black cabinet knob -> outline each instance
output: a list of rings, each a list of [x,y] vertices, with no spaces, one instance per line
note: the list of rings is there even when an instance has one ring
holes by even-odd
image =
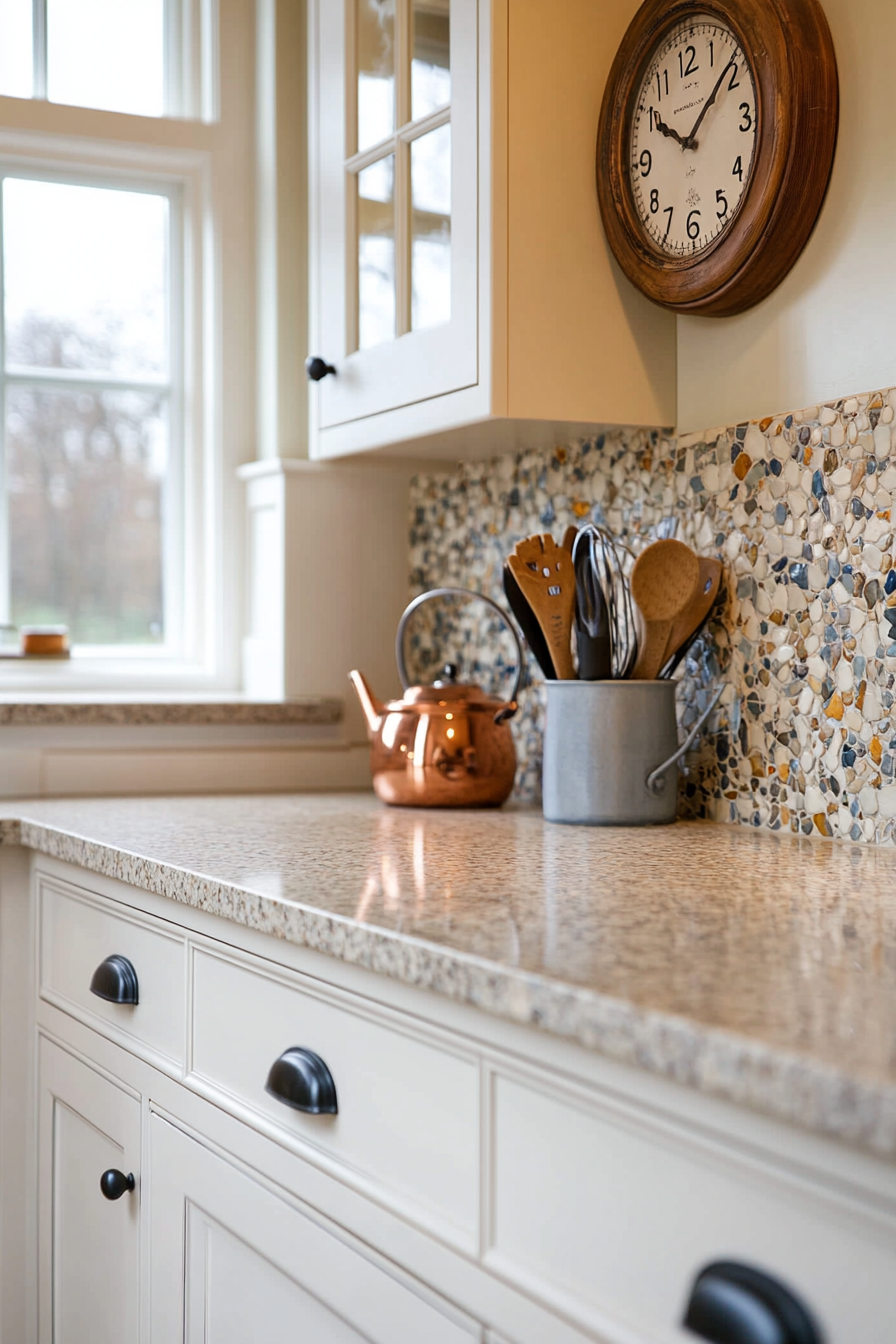
[[[118,1169],[110,1169],[103,1173],[100,1179],[100,1189],[105,1198],[111,1201],[117,1200],[129,1191],[133,1191],[135,1187],[135,1179],[133,1174],[126,1175]]]
[[[317,382],[329,375],[335,375],[337,371],[334,365],[328,364],[325,360],[318,356],[310,356],[306,359],[305,366],[306,373],[309,380]]]
[[[332,1075],[323,1060],[313,1052],[303,1047],[294,1046],[288,1049],[275,1061],[269,1072],[265,1088],[268,1093],[291,1108],[310,1114],[338,1114],[335,1084]]]
[[[138,1004],[138,980],[134,966],[126,957],[116,954],[108,957],[98,966],[93,975],[89,991],[101,998],[114,1003],[134,1005]]]
[[[759,1270],[734,1262],[717,1262],[707,1266],[697,1275],[686,1312],[683,1326],[698,1336],[715,1344],[822,1344],[821,1337],[807,1309],[783,1284]]]

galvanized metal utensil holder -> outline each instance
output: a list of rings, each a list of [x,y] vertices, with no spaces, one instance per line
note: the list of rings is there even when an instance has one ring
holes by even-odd
[[[543,811],[547,821],[572,824],[628,826],[674,823],[677,812],[679,764],[716,706],[724,688],[720,688],[683,743],[679,744],[675,708],[676,682],[667,679],[654,681],[613,680],[601,681],[548,681],[543,773]]]

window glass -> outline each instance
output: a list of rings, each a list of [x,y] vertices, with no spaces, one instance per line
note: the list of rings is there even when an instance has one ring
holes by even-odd
[[[395,335],[396,315],[395,222],[394,191],[394,155],[390,155],[358,173],[359,265],[359,311],[358,316],[359,348],[366,348],[393,339]]]
[[[76,644],[156,645],[164,640],[163,581],[163,537],[164,481],[168,460],[167,397],[161,393],[60,391],[11,384],[6,392],[6,471],[8,498],[11,620],[17,624],[66,623]]]
[[[126,377],[165,377],[168,370],[168,250],[169,204],[167,197],[152,194],[8,177],[3,187],[6,366],[94,371]]]
[[[357,0],[356,18],[357,22],[358,84],[357,95],[358,110],[357,147],[360,151],[378,143],[393,132],[395,125],[395,89],[394,0]]]
[[[165,47],[164,0],[47,0],[47,97],[54,102],[159,117],[165,112]]]
[[[450,0],[413,0],[412,14],[413,40],[411,75],[412,118],[416,120],[449,103],[451,98],[450,53]]]
[[[411,145],[412,243],[411,267],[412,279],[411,307],[412,329],[417,330],[449,321],[451,314],[451,127],[447,124],[414,140]]]
[[[0,96],[27,98],[33,97],[33,71],[32,0],[0,0]]]

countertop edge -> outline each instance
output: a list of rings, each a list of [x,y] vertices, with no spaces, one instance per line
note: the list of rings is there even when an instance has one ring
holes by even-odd
[[[300,903],[278,899],[45,823],[0,815],[0,844],[19,845],[280,939],[480,1010],[507,1021],[570,1040],[591,1051],[825,1137],[852,1144],[882,1158],[896,1158],[896,1085],[854,1077],[802,1054],[670,1014],[641,1009],[632,1003],[457,951],[449,951],[414,936],[368,926]]]

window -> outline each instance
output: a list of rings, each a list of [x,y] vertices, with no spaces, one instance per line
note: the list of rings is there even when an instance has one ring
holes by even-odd
[[[150,116],[163,116],[167,111],[166,37],[170,21],[165,0],[0,0],[0,30],[4,34],[0,55],[0,94],[26,98],[45,98],[52,102]]]
[[[221,619],[227,597],[238,581],[239,551],[224,536],[237,505],[235,466],[250,451],[251,363],[237,337],[254,303],[251,216],[244,208],[252,190],[251,138],[241,129],[253,122],[252,6],[231,0],[0,0],[0,95],[19,100],[6,126],[0,109],[0,623],[65,623],[72,634],[73,660],[50,667],[0,662],[0,688],[27,685],[213,689],[238,684],[238,629]]]
[[[13,624],[65,623],[76,645],[163,646],[170,637],[172,597],[166,590],[165,560],[176,551],[176,443],[170,331],[180,326],[172,257],[178,210],[177,195],[9,175],[2,178],[2,370],[0,374],[4,423],[10,617]]]

